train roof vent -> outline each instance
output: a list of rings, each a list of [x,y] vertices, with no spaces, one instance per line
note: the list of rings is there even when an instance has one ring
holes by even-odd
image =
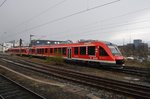
[[[70,40],[67,40],[60,43],[61,44],[69,44],[74,43]]]
[[[112,43],[107,41],[101,41],[107,45],[116,45]]]
[[[99,40],[87,40],[82,39],[78,40],[78,43],[82,43],[91,42],[97,42]]]

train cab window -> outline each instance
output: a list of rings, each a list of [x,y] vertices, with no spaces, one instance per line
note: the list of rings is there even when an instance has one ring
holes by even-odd
[[[48,48],[46,48],[45,51],[45,53],[48,53]]]
[[[62,54],[65,55],[66,55],[66,48],[62,48]]]
[[[53,51],[53,48],[50,48],[50,52],[52,55]]]
[[[57,48],[54,48],[54,54],[57,54]]]
[[[80,47],[80,55],[86,55],[86,47]]]
[[[99,50],[99,55],[102,56],[108,56],[108,55],[104,48],[100,47]]]
[[[108,46],[110,49],[113,55],[121,55],[121,53],[118,48],[117,46]]]
[[[78,47],[74,47],[74,54],[77,55],[78,55]]]
[[[95,46],[88,46],[88,55],[95,55]]]

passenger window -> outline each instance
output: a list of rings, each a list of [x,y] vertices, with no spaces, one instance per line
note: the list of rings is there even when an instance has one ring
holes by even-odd
[[[88,49],[88,55],[95,55],[95,46],[89,46]]]
[[[46,48],[45,51],[45,53],[48,53],[48,48]]]
[[[78,47],[74,47],[74,54],[77,55],[78,55]]]
[[[40,49],[40,54],[43,54],[44,50],[45,49]]]
[[[57,48],[54,48],[54,54],[57,54]]]
[[[34,49],[31,50],[33,54],[35,51]]]
[[[99,50],[99,56],[108,56],[108,55],[104,48],[100,47]]]
[[[39,49],[39,54],[41,54],[41,49]]]
[[[42,53],[42,49],[40,49],[40,55]]]
[[[61,48],[58,48],[58,54],[61,54]]]
[[[44,49],[42,49],[42,54],[44,54]]]
[[[53,48],[50,48],[50,52],[52,55],[53,51]]]
[[[37,49],[37,53],[40,54],[40,49]]]
[[[62,54],[65,55],[66,55],[66,48],[63,48],[62,50]]]
[[[86,55],[86,47],[80,47],[80,55]]]

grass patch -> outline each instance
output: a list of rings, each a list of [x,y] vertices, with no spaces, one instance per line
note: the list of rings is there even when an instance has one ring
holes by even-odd
[[[126,65],[135,67],[144,68],[148,70],[149,71],[145,78],[146,78],[146,81],[150,82],[150,62],[148,61],[138,62],[140,61],[134,60],[127,60],[125,63]]]
[[[148,61],[138,62],[140,61],[134,60],[126,60],[125,63],[125,65],[136,67],[145,68],[149,68],[150,70],[150,62]]]
[[[54,57],[48,57],[46,58],[46,62],[50,63],[54,63],[56,65],[63,65],[64,64],[64,60],[62,56],[56,56]]]
[[[31,55],[29,55],[29,59],[32,59],[34,57]]]

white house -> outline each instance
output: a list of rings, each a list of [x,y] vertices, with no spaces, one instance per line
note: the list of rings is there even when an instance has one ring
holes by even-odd
[[[2,44],[0,44],[0,52],[4,51],[3,50]]]
[[[4,52],[10,48],[14,47],[13,46],[13,43],[3,43],[2,46],[2,52]]]

